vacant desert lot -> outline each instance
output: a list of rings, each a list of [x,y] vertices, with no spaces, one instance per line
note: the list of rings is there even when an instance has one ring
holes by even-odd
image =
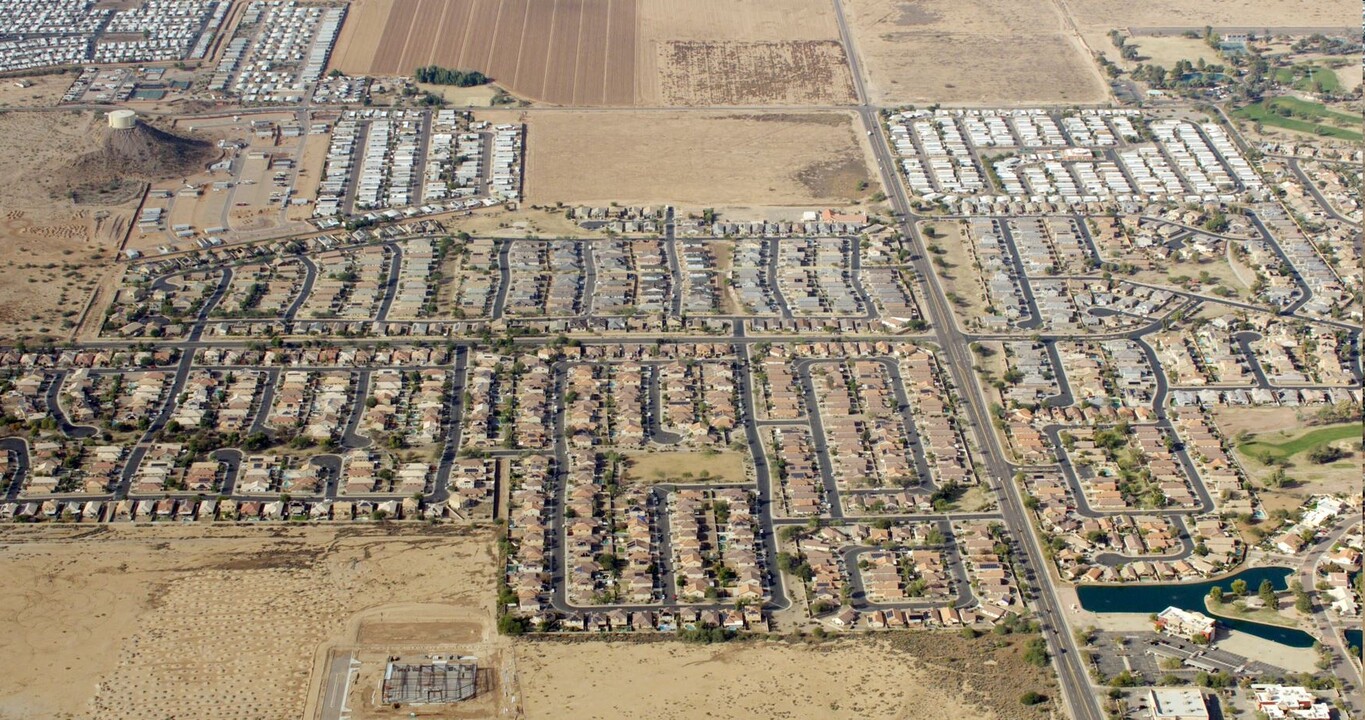
[[[1047,0],[919,0],[844,0],[873,101],[884,104],[941,102],[946,104],[1005,106],[1044,103],[1092,103],[1105,101],[1107,89],[1084,47],[1066,24],[1058,8]]]
[[[1097,51],[1109,50],[1110,58],[1117,56],[1105,35],[1111,29],[1130,29],[1136,34],[1145,34],[1143,28],[1161,28],[1178,33],[1186,28],[1201,31],[1206,26],[1259,33],[1265,29],[1290,28],[1359,27],[1361,5],[1353,0],[1203,0],[1195,4],[1182,0],[1145,0],[1139,3],[1128,0],[1058,0],[1070,14],[1088,42]]]
[[[489,534],[462,534],[451,529],[327,528],[204,527],[177,525],[146,527],[5,529],[0,572],[8,580],[0,595],[0,617],[6,618],[8,631],[0,636],[0,657],[14,659],[0,688],[0,718],[277,718],[293,720],[304,716],[316,654],[323,642],[344,637],[348,618],[359,611],[395,602],[436,603],[479,609],[491,617],[495,565]]]
[[[0,329],[0,339],[12,341],[19,338],[65,337],[102,277],[112,278],[110,262],[132,218],[138,200],[122,189],[105,205],[76,205],[58,185],[68,166],[91,149],[97,125],[104,121],[93,113],[0,113],[0,179]]]
[[[653,204],[667,202],[689,205],[838,205],[861,199],[876,190],[861,183],[871,183],[863,140],[852,112],[739,114],[659,111],[619,112],[571,112],[549,111],[528,113],[527,198],[533,203]]]
[[[1055,697],[1041,671],[1019,661],[1011,645],[992,651],[989,637],[967,642],[954,635],[919,633],[896,641],[862,638],[815,646],[775,641],[759,641],[723,646],[701,646],[678,643],[537,642],[517,644],[517,666],[527,719],[567,718],[582,720],[627,718],[735,720],[755,718],[809,718],[885,720],[926,720],[944,718],[1046,718],[1050,703],[1028,709],[1017,702],[1022,691],[1032,689]]]

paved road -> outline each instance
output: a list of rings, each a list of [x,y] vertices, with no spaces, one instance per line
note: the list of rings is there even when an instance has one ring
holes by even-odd
[[[1340,222],[1355,224],[1356,222],[1341,214],[1321,192],[1317,186],[1303,170],[1300,164],[1301,160],[1297,158],[1285,160],[1286,164],[1297,177],[1300,183],[1308,192],[1327,215]]]
[[[859,103],[858,112],[873,148],[883,184],[900,220],[899,224],[908,241],[919,276],[924,279],[921,288],[926,312],[932,323],[936,338],[947,360],[947,367],[955,385],[967,401],[965,406],[975,434],[981,460],[1001,500],[1001,508],[1009,527],[1016,538],[1021,564],[1027,571],[1034,567],[1050,574],[1044,554],[1025,513],[1019,489],[1012,480],[1012,467],[1004,460],[991,425],[989,407],[971,374],[973,365],[967,340],[958,329],[944,292],[928,262],[924,243],[913,222],[914,216],[904,188],[898,176],[894,159],[881,130],[876,111],[869,103],[857,50],[848,27],[841,0],[834,0],[834,8]],[[1050,652],[1056,660],[1064,702],[1074,720],[1102,720],[1103,716],[1092,690],[1087,669],[1082,662],[1050,577],[1042,578],[1033,600],[1046,625],[1062,625],[1062,633],[1044,633]]]
[[[28,476],[29,452],[28,439],[21,437],[0,438],[0,452],[8,452],[13,453],[14,462],[13,473],[8,483],[0,486],[0,496],[10,502],[15,500],[23,487],[24,479]]]
[[[384,295],[376,312],[374,322],[375,327],[382,327],[386,320],[387,316],[396,294],[401,270],[403,253],[402,246],[397,243],[391,243],[384,246],[393,254],[382,286]]]
[[[1245,357],[1249,368],[1258,386],[1264,388],[1270,388],[1271,384],[1264,372],[1263,368],[1251,346],[1255,342],[1261,340],[1263,336],[1259,332],[1245,331],[1234,334],[1232,338]]]
[[[671,272],[670,303],[671,316],[676,319],[682,318],[682,310],[684,286],[684,276],[680,261],[676,233],[675,210],[674,206],[669,206],[665,209],[664,224],[664,241],[666,254]]]
[[[1312,299],[1313,291],[1277,240],[1257,214],[1248,210],[1245,214],[1261,235],[1265,243],[1270,246],[1284,264],[1290,271],[1292,279],[1299,288],[1299,293],[1290,303],[1280,310],[1281,314],[1290,315],[1295,313]]]
[[[995,224],[1001,234],[1013,272],[1016,287],[1028,315],[1027,319],[1021,318],[1013,323],[1019,330],[1034,330],[1042,326],[1043,320],[1032,291],[1028,275],[1008,221],[1001,219],[996,219]]]
[[[324,681],[324,691],[320,715],[321,720],[341,720],[349,716],[350,710],[344,705],[352,683],[353,655],[349,653],[339,653],[332,657]]]
[[[302,254],[297,256],[304,270],[304,275],[298,295],[284,312],[282,318],[287,323],[293,323],[299,311],[311,293],[312,287],[315,282],[318,272],[317,265],[309,258]]]
[[[851,592],[850,597],[851,606],[861,611],[893,609],[929,609],[942,606],[944,598],[920,599],[893,602],[877,602],[868,599],[857,557],[863,554],[879,550],[879,548],[864,546],[847,546],[838,551]],[[936,522],[947,541],[942,547],[921,549],[937,549],[943,552],[945,566],[952,578],[953,585],[952,606],[958,608],[968,608],[977,604],[977,599],[972,592],[968,575],[958,551],[950,523],[940,517]]]
[[[340,439],[343,446],[349,449],[359,449],[366,448],[373,444],[373,438],[358,433],[358,428],[366,410],[365,401],[369,393],[371,381],[371,369],[361,369],[356,372],[356,379],[351,393],[350,412],[347,421],[340,434]]]
[[[1315,591],[1317,562],[1347,533],[1360,527],[1358,514],[1355,522],[1342,521],[1322,539],[1300,552],[1302,559],[1295,574],[1305,590],[1309,591],[1313,607],[1312,619],[1322,644],[1331,649],[1333,656],[1333,663],[1329,673],[1342,679],[1346,685],[1344,695],[1352,708],[1352,716],[1358,717],[1361,707],[1362,674],[1359,667],[1360,657],[1349,654],[1343,631],[1349,628],[1337,624],[1323,601],[1322,594]],[[1360,629],[1360,620],[1355,620],[1349,627],[1353,629]]]
[[[99,432],[99,427],[91,425],[78,425],[71,423],[62,405],[61,398],[61,388],[69,374],[68,370],[57,373],[49,378],[45,395],[47,408],[58,424],[58,428],[65,436],[75,439],[81,439],[91,437]]]
[[[797,360],[793,365],[793,370],[796,375],[803,393],[803,402],[808,411],[811,434],[812,449],[815,454],[823,485],[828,516],[836,520],[843,517],[842,504],[828,445],[828,436],[824,427],[822,415],[818,410],[819,404],[810,365],[820,362],[831,364],[838,361]]]

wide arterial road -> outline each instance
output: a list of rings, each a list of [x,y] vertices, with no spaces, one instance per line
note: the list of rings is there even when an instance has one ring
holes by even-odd
[[[880,177],[912,254],[912,264],[920,279],[920,293],[954,385],[965,404],[982,462],[999,497],[1003,515],[1014,534],[1025,574],[1033,577],[1035,607],[1042,617],[1044,636],[1057,667],[1062,693],[1070,716],[1076,720],[1104,720],[1092,689],[1090,680],[1065,619],[1040,546],[1024,509],[1018,486],[1012,481],[1014,468],[1005,460],[991,425],[988,406],[973,375],[968,342],[958,328],[946,296],[931,267],[915,224],[916,218],[899,177],[895,159],[881,130],[878,108],[869,103],[858,56],[840,0],[832,0],[858,100],[857,109],[878,166]]]

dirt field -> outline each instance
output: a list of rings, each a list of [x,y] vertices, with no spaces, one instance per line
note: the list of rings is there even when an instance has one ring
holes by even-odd
[[[872,102],[888,104],[941,102],[946,104],[1005,106],[1044,103],[1096,103],[1105,101],[1108,89],[1077,36],[1069,29],[1057,7],[1049,2],[1018,3],[1007,0],[924,0],[912,3],[899,0],[846,0],[845,7],[862,61]]]
[[[417,67],[430,64],[483,72],[518,96],[554,104],[604,105],[630,105],[635,102],[636,14],[637,0],[368,0],[345,25],[332,64],[348,73],[411,75]]]
[[[1210,64],[1219,64],[1223,62],[1214,49],[1201,39],[1193,39],[1176,35],[1159,37],[1151,36],[1143,36],[1130,40],[1138,49],[1139,57],[1144,58],[1138,62],[1160,65],[1171,69],[1179,60],[1187,60],[1195,64],[1201,59]],[[1107,57],[1118,62],[1126,62],[1119,59],[1118,50],[1110,44],[1109,48],[1100,47]]]
[[[64,168],[89,149],[89,139],[98,121],[93,114],[71,113],[7,113],[0,116],[0,155],[6,159],[0,166],[0,267],[6,271],[0,274],[0,340],[47,337],[65,337],[100,280],[113,278],[110,262],[130,222],[138,201],[126,191],[110,198],[115,204],[86,206],[74,204],[66,194],[45,182],[54,168]]]
[[[744,454],[731,451],[719,451],[713,453],[687,452],[627,453],[628,466],[627,475],[631,481],[651,484],[657,482],[745,482],[748,478]],[[686,472],[692,477],[684,477]]]
[[[833,41],[771,42],[751,43],[692,41],[671,41],[659,47],[660,81],[664,104],[679,106],[781,104],[831,105],[852,102],[854,91],[842,45]]]
[[[1178,0],[1153,0],[1149,2],[1131,2],[1127,0],[1057,0],[1071,16],[1087,41],[1095,50],[1106,50],[1111,59],[1118,57],[1105,35],[1111,29],[1131,28],[1139,32],[1144,28],[1170,29],[1174,35],[1187,28],[1201,31],[1207,24],[1217,28],[1239,28],[1258,33],[1265,29],[1315,27],[1355,27],[1359,25],[1360,5],[1350,0],[1203,0],[1197,4]]]
[[[1185,27],[1201,30],[1205,25],[1257,29],[1287,27],[1349,26],[1359,20],[1359,5],[1349,0],[1202,0],[1196,4],[1178,0],[1153,0],[1137,3],[1120,0],[1061,0],[1078,24],[1085,27],[1127,28],[1160,28]]]
[[[6,78],[0,81],[0,108],[11,107],[44,107],[57,105],[76,77],[76,73],[59,73],[55,74],[33,76],[28,78]],[[24,82],[32,84],[28,87],[20,87]]]
[[[1038,669],[1023,663],[1014,644],[992,651],[989,637],[969,641],[944,633],[912,633],[894,640],[861,638],[810,646],[778,641],[763,641],[721,646],[701,646],[676,643],[518,643],[517,663],[527,719],[572,718],[576,720],[630,718],[734,720],[756,718],[797,718],[926,720],[944,718],[1045,718],[1053,702],[1032,709],[1021,706],[1017,697],[1028,688],[1055,697],[1051,684]]]
[[[456,606],[491,620],[494,566],[490,536],[427,528],[389,532],[384,528],[247,528],[174,525],[153,527],[49,528],[7,527],[0,538],[6,545],[0,565],[9,582],[0,595],[0,615],[8,620],[0,641],[0,657],[15,659],[0,690],[0,718],[304,718],[317,655],[324,642],[356,632],[347,622],[354,613],[399,600]],[[94,532],[98,539],[66,540],[73,532]],[[384,612],[387,621],[402,621],[402,608]]]
[[[668,201],[686,205],[840,205],[864,198],[878,190],[868,170],[867,153],[851,113],[747,114],[639,112],[629,113],[551,112],[528,114],[528,154],[526,162],[526,191],[530,203],[654,204]]]

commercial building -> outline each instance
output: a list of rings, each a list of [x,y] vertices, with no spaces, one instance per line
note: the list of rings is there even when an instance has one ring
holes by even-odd
[[[1197,611],[1189,611],[1174,607],[1168,607],[1157,615],[1156,626],[1159,631],[1172,635],[1194,639],[1201,638],[1206,641],[1213,639],[1216,625],[1215,620]]]
[[[1210,716],[1204,697],[1199,690],[1183,689],[1152,688],[1149,692],[1149,717],[1153,720],[1208,720]]]

